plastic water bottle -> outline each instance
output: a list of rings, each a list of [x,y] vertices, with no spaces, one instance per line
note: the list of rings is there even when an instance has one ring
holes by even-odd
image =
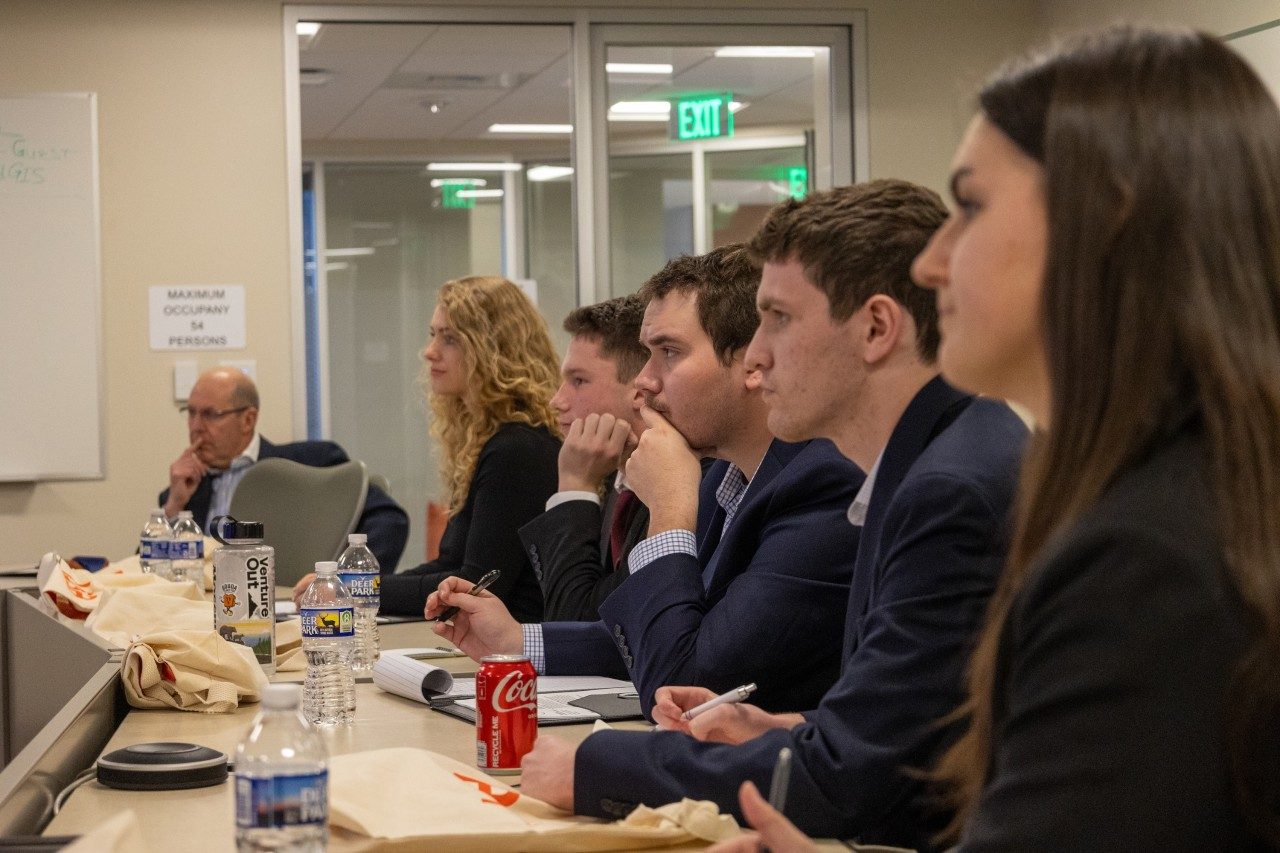
[[[140,562],[143,573],[156,575],[165,579],[172,579],[172,572],[170,550],[173,533],[163,509],[152,509],[149,518],[140,535]]]
[[[301,598],[300,607],[303,651],[307,659],[307,670],[304,682],[303,714],[310,723],[321,726],[333,726],[353,722],[355,706],[355,686],[352,665],[355,644],[354,623],[354,601],[337,576],[338,563],[330,561],[315,563],[316,576]]]
[[[376,558],[367,546],[367,534],[352,533],[348,537],[349,545],[340,556],[338,562],[338,577],[348,589],[354,600],[356,608],[355,631],[356,642],[353,669],[357,675],[366,675],[371,673],[374,662],[379,658],[379,639],[376,619],[380,601],[380,567]]]
[[[191,511],[182,509],[173,525],[173,541],[170,549],[172,564],[172,578],[175,582],[192,581],[196,583],[198,589],[203,589],[204,578],[203,571],[203,534]]]
[[[327,753],[321,735],[309,725],[299,710],[301,692],[296,684],[271,684],[263,690],[260,709],[247,736],[236,748],[234,780],[237,852],[246,853],[261,851],[325,851],[327,841],[328,793]]]

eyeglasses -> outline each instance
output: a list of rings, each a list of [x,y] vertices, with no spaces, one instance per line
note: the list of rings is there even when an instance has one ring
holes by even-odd
[[[229,415],[241,412],[253,407],[248,405],[223,410],[203,409],[197,409],[184,405],[179,408],[179,412],[185,415],[188,421],[201,420],[208,422],[219,420]]]

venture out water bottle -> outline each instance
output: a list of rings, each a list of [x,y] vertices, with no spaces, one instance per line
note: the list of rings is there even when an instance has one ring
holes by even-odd
[[[151,510],[149,520],[141,531],[139,551],[141,566],[143,573],[156,575],[166,579],[171,579],[172,573],[170,555],[170,547],[173,533],[163,510],[158,508]]]
[[[355,630],[355,656],[352,668],[357,676],[370,674],[374,663],[379,657],[379,639],[376,619],[380,598],[380,565],[368,547],[366,534],[353,533],[348,536],[349,545],[340,556],[338,562],[338,577],[354,599],[356,609]]]
[[[172,567],[172,579],[177,582],[192,581],[196,583],[198,589],[203,589],[203,559],[204,555],[202,531],[189,510],[181,510],[173,526],[173,540],[170,546],[170,552]]]
[[[261,697],[261,708],[247,736],[236,748],[234,781],[237,849],[240,853],[263,851],[324,851],[327,838],[328,800],[327,756],[322,738],[304,719],[299,710],[301,692],[296,684],[272,684],[265,688]]]
[[[275,673],[274,566],[274,549],[263,544],[264,530],[261,521],[239,521],[229,516],[219,516],[211,521],[210,532],[223,546],[214,556],[214,628],[226,640],[244,644],[254,651],[256,659],[268,676]]]
[[[354,620],[354,600],[337,576],[338,563],[330,561],[315,563],[316,575],[299,602],[303,651],[308,662],[303,691],[303,714],[310,723],[321,726],[332,726],[353,722],[355,707],[355,686],[352,665],[355,643]]]

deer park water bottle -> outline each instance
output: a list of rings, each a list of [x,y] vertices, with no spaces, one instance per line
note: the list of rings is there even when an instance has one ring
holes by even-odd
[[[204,549],[203,533],[194,519],[192,511],[181,510],[173,526],[173,540],[170,547],[172,567],[172,578],[175,582],[192,581],[196,583],[198,589],[203,589]]]
[[[328,779],[326,750],[320,734],[310,727],[299,711],[301,692],[296,684],[271,684],[264,689],[261,698],[261,709],[245,739],[236,748],[234,781],[237,852],[242,853],[269,851],[322,851],[326,848],[328,809]]]
[[[338,560],[338,577],[354,599],[356,609],[355,630],[355,654],[353,669],[357,676],[371,674],[373,665],[379,657],[379,639],[376,619],[380,598],[380,567],[376,558],[367,546],[367,534],[352,533],[348,537],[349,544]]]
[[[338,563],[329,561],[315,563],[316,575],[299,602],[303,651],[308,662],[303,691],[303,713],[309,723],[325,727],[350,723],[354,720],[355,700],[355,686],[352,666],[355,642],[355,602],[337,576]]]
[[[170,548],[173,532],[162,509],[152,509],[149,518],[140,535],[139,555],[142,571],[146,574],[154,574],[165,579],[171,579],[172,575]]]

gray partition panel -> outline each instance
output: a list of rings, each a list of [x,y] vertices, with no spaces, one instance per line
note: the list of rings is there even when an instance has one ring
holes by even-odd
[[[119,681],[119,664],[109,663],[99,667],[32,740],[0,773],[0,837],[37,835],[51,819],[54,799],[79,773],[92,765],[128,710]]]
[[[6,759],[12,760],[70,700],[103,665],[120,657],[98,638],[80,627],[65,626],[41,611],[35,589],[7,590],[3,595],[3,649],[5,748]]]

